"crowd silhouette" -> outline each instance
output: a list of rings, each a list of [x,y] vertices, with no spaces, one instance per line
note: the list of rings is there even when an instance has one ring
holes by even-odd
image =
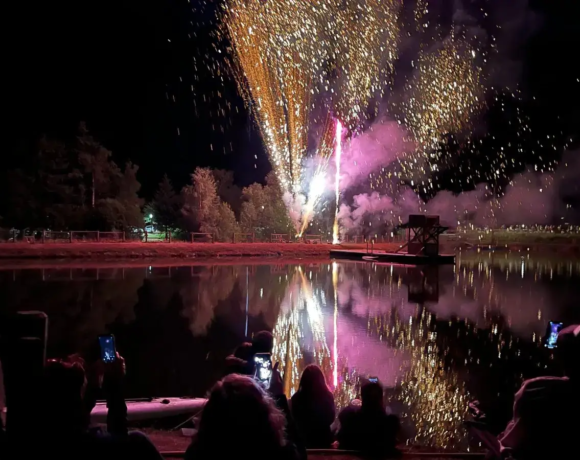
[[[383,385],[375,378],[362,379],[359,399],[355,399],[337,415],[333,393],[328,387],[323,371],[315,364],[307,365],[302,373],[298,389],[289,401],[286,397],[278,363],[274,363],[268,386],[254,378],[254,355],[272,352],[273,338],[271,333],[263,331],[256,334],[251,342],[242,343],[226,360],[224,377],[213,386],[199,418],[195,422],[195,433],[185,454],[187,460],[240,458],[296,460],[306,460],[308,450],[337,448],[356,452],[360,456],[374,458],[390,458],[402,455],[397,447],[400,425],[398,417],[386,410]],[[0,452],[3,458],[42,458],[77,459],[133,458],[145,460],[163,459],[162,455],[145,434],[129,430],[124,390],[126,364],[124,358],[116,352],[116,359],[108,363],[75,355],[62,359],[50,359],[44,363],[37,397],[38,407],[27,417],[43,419],[41,428],[23,436],[21,431],[13,435],[0,416]],[[561,362],[564,376],[541,377],[525,381],[516,395],[512,419],[502,434],[482,436],[485,416],[475,408],[479,425],[474,424],[495,458],[512,458],[517,460],[569,458],[576,446],[575,436],[580,432],[580,325],[574,325],[561,330],[555,357]],[[90,426],[90,414],[98,398],[105,398],[108,410],[106,428]],[[0,414],[5,404],[3,367],[0,362]]]

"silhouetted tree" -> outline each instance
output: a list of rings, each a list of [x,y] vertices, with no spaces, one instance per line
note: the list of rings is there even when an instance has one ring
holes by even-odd
[[[112,174],[110,178],[110,189],[109,196],[97,199],[96,204],[96,216],[99,228],[122,230],[128,227],[143,227],[143,216],[141,210],[144,201],[137,196],[141,186],[136,177],[138,166],[128,162],[122,172],[116,165],[111,169]]]
[[[83,202],[84,188],[81,174],[77,167],[74,156],[64,143],[43,137],[38,143],[36,152],[26,168],[10,171],[8,175],[8,205],[5,215],[5,222],[12,226],[20,228],[35,228],[39,227],[48,228],[78,228],[84,222]]]
[[[240,187],[234,184],[234,176],[232,171],[218,169],[212,171],[216,184],[218,196],[224,202],[230,205],[236,216],[239,217],[241,211],[242,191]]]
[[[142,201],[138,196],[140,185],[136,176],[138,166],[129,163],[121,170],[113,160],[111,152],[100,145],[88,132],[84,123],[80,123],[79,135],[72,145],[43,137],[37,144],[37,149],[27,166],[7,173],[7,204],[3,213],[3,225],[21,228],[48,228],[56,230],[92,229],[97,230],[121,229],[130,226],[141,226],[143,221],[141,211]]]
[[[228,241],[238,229],[237,221],[231,207],[226,203],[221,202],[217,192],[217,186],[211,170],[207,168],[197,168],[192,176],[192,184],[185,187],[182,191],[182,195],[183,203],[182,212],[187,229],[191,231],[197,231],[214,234],[219,241]]]
[[[259,237],[264,238],[273,233],[289,233],[292,229],[292,225],[288,215],[288,211],[284,203],[282,193],[275,176],[272,173],[267,176],[267,185],[263,186],[261,184],[255,183],[243,189],[242,195],[243,199],[242,208],[240,218],[240,225],[245,232],[255,232]]]
[[[99,196],[107,196],[110,185],[110,175],[116,173],[117,166],[110,160],[112,155],[111,151],[107,150],[90,135],[84,121],[79,124],[79,133],[76,144],[75,149],[78,156],[78,161],[82,171],[87,179],[89,192],[88,196],[90,207],[94,209]]]
[[[176,228],[179,226],[181,218],[181,209],[182,205],[181,200],[181,196],[175,193],[175,191],[166,173],[165,174],[157,189],[153,199],[148,208],[153,215],[154,221],[164,229],[166,233],[171,228]]]

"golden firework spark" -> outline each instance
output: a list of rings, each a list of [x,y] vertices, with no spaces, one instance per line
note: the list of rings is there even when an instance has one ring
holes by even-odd
[[[417,0],[414,12],[415,23],[415,27],[418,32],[420,32],[425,29],[427,25],[424,21],[425,18],[428,13],[428,0]]]
[[[445,134],[458,134],[465,130],[469,123],[482,107],[484,90],[482,82],[482,70],[475,61],[477,54],[475,50],[460,40],[451,39],[446,41],[443,47],[433,52],[422,54],[418,62],[416,76],[405,86],[409,95],[407,101],[402,106],[402,122],[412,133],[418,145],[418,155],[428,159],[431,164],[435,164],[432,152],[443,139]],[[413,161],[412,167],[417,164]]]
[[[332,149],[332,140],[328,141],[325,131],[314,154],[318,164],[316,172],[308,177],[310,184],[304,184],[303,168],[308,146],[308,134],[313,95],[322,88],[324,92],[332,93],[332,106],[350,128],[358,127],[373,95],[383,92],[385,80],[392,74],[397,49],[399,0],[270,0],[266,2],[243,0],[229,0],[225,5],[222,21],[222,32],[229,39],[232,49],[231,67],[244,100],[253,113],[260,130],[273,167],[278,177],[284,192],[308,194],[301,232],[306,229],[326,184],[324,175]],[[331,61],[337,74],[329,77],[324,71]]]
[[[350,130],[358,127],[374,94],[382,96],[387,81],[392,76],[398,48],[399,32],[399,23],[398,19],[401,2],[394,0],[336,0],[331,2],[334,13],[327,29],[330,34],[329,56],[334,60],[339,84],[333,98],[335,109],[340,118]]]
[[[224,31],[231,43],[233,50],[232,68],[240,91],[255,117],[275,171],[285,192],[300,193],[302,174],[302,161],[307,150],[311,87],[311,82],[317,68],[313,39],[316,35],[315,26],[305,13],[308,2],[298,0],[289,2],[273,1],[264,2],[237,0],[229,0],[226,6],[222,23]]]

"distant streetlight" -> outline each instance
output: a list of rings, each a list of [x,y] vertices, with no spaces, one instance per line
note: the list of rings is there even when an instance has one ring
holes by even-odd
[[[149,219],[152,219],[153,217],[153,215],[151,214],[149,214]]]

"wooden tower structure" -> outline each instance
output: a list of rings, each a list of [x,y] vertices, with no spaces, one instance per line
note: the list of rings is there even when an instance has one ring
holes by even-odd
[[[411,255],[416,255],[432,257],[437,257],[439,254],[439,236],[449,228],[440,225],[439,215],[426,215],[421,214],[417,215],[409,215],[409,222],[399,227],[407,229],[407,243],[398,250],[397,253],[407,247],[407,253]]]

